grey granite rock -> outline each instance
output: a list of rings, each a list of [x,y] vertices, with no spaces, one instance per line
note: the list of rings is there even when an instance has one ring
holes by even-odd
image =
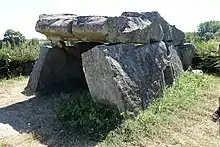
[[[176,27],[171,25],[162,18],[158,12],[144,12],[140,13],[134,12],[123,12],[121,16],[114,17],[100,16],[77,16],[73,14],[41,15],[38,20],[36,26],[36,31],[46,35],[49,39],[54,40],[78,41],[95,42],[125,43],[146,43],[164,41],[174,42],[175,45],[182,43],[184,39],[184,33],[176,28]]]
[[[169,46],[169,52],[164,42],[160,42],[154,43],[144,45],[136,46],[132,44],[119,44],[107,46],[105,45],[101,45],[97,46],[90,50],[82,54],[82,61],[85,75],[88,86],[91,94],[96,101],[100,101],[106,103],[115,104],[120,111],[126,111],[133,112],[142,108],[146,108],[149,104],[151,102],[161,94],[165,85],[172,84],[173,80],[183,71],[181,62],[176,52],[175,48]],[[166,77],[169,77],[169,80],[167,81]]]
[[[183,69],[185,70],[189,70],[191,69],[192,59],[196,50],[196,46],[191,43],[185,43],[181,46],[179,46],[178,51],[178,53],[183,65]]]

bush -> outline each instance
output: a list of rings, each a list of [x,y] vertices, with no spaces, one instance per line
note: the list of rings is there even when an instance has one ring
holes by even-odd
[[[39,55],[39,46],[37,45],[31,45],[31,44],[27,42],[21,46],[17,46],[13,49],[9,48],[11,47],[3,46],[0,50],[0,78],[2,78],[14,76],[18,76],[22,75],[24,76],[29,75],[32,70],[33,65]]]
[[[192,63],[192,68],[196,69],[200,69],[207,73],[211,73],[216,75],[220,75],[220,57],[217,53],[216,55],[216,51],[218,44],[218,42],[210,41],[208,42],[198,42],[194,43],[197,48],[197,50],[194,56]]]

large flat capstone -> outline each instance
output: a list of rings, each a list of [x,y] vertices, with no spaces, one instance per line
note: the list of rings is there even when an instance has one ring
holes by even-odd
[[[166,41],[173,42],[176,46],[182,43],[184,39],[184,33],[176,28],[175,26],[171,25],[166,21],[162,18],[158,12],[144,12],[140,13],[136,12],[123,12],[121,16],[114,17],[100,16],[78,16],[74,14],[68,14],[46,15],[47,14],[40,15],[39,19],[36,25],[36,31],[46,35],[49,39],[54,40],[77,41],[94,42],[125,43],[147,43],[161,41]]]

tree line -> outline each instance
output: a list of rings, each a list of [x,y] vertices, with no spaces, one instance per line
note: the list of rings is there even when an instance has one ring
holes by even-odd
[[[0,49],[5,48],[15,49],[16,47],[20,47],[26,43],[28,44],[26,45],[32,46],[39,45],[39,39],[35,38],[33,38],[29,40],[26,39],[25,36],[21,35],[23,34],[18,31],[15,31],[11,29],[7,29],[9,30],[6,30],[4,34],[4,38],[1,40],[0,41]]]
[[[211,21],[207,21],[199,24],[197,28],[197,31],[195,32],[189,32],[185,33],[185,41],[188,42],[198,42],[215,40],[215,41],[220,39],[220,21],[217,21],[213,20]]]

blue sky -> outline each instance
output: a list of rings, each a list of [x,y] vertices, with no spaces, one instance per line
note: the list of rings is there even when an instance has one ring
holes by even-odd
[[[95,0],[0,0],[1,7],[0,12],[0,40],[3,36],[6,29],[13,29],[21,32],[27,38],[37,37],[38,38],[44,38],[44,35],[39,34],[35,30],[35,25],[38,18],[40,14],[65,13],[71,13],[79,15],[106,15],[115,16],[119,15],[124,11],[134,11],[141,12],[158,11],[170,24],[174,25],[183,31],[194,31],[197,29],[197,25],[201,22],[212,20],[220,20],[220,0],[182,0],[132,0]]]

